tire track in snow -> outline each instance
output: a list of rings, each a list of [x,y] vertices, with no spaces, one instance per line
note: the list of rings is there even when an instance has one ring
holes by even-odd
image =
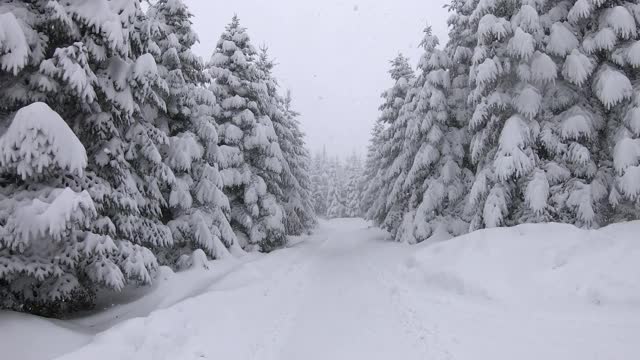
[[[374,231],[362,231],[361,224],[355,222],[328,232],[327,246],[317,249],[318,253],[308,277],[309,286],[305,288],[306,295],[289,323],[289,342],[281,347],[282,353],[265,358],[283,360],[347,359],[352,360],[366,359],[370,360],[400,358],[407,360],[432,359],[426,355],[443,353],[426,350],[421,346],[427,339],[417,344],[411,332],[407,331],[408,325],[402,321],[393,308],[396,304],[388,287],[381,277],[395,264],[395,259],[389,259],[391,243],[381,241],[379,234]]]
[[[278,314],[272,325],[259,340],[251,346],[251,354],[250,359],[257,360],[280,360],[280,355],[287,342],[291,330],[301,308],[306,288],[310,285],[309,275],[318,257],[318,252],[329,240],[329,233],[321,233],[309,238],[306,244],[296,244],[295,249],[301,249],[298,259],[291,264],[281,273],[274,277],[276,281],[269,287],[265,289],[265,297],[270,298],[266,301],[274,301],[276,306],[280,305]]]

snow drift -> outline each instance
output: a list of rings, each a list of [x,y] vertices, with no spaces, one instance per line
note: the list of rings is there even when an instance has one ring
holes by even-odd
[[[77,318],[62,320],[49,319],[28,314],[24,314],[8,311],[0,311],[0,348],[5,359],[28,360],[37,360],[52,359],[81,347],[91,342],[95,335],[137,318],[145,318],[155,311],[171,307],[186,300],[200,295],[209,291],[209,287],[222,281],[229,274],[243,265],[261,257],[254,254],[248,254],[241,259],[231,258],[223,260],[210,261],[209,265],[211,269],[197,268],[175,274],[169,267],[160,267],[152,286],[142,287],[130,286],[121,292],[110,292],[101,296],[95,311],[77,314]],[[36,342],[39,346],[28,346]]]
[[[405,269],[412,279],[427,283],[428,287],[448,293],[455,293],[464,297],[478,298],[528,308],[540,306],[567,307],[579,305],[636,307],[640,305],[640,221],[613,225],[599,230],[582,230],[570,225],[556,224],[531,224],[514,227],[482,230],[441,243],[420,245],[420,249],[407,260]]]
[[[210,262],[209,271],[201,268],[175,274],[163,267],[152,288],[129,289],[99,305],[102,311],[63,321],[52,320],[0,311],[0,348],[7,359],[153,359],[375,359],[517,359],[521,360],[610,359],[639,359],[640,348],[636,340],[640,327],[639,309],[640,301],[640,241],[636,240],[640,222],[620,224],[592,232],[566,225],[544,224],[485,230],[442,242],[414,246],[382,240],[389,235],[359,219],[340,219],[321,223],[315,235],[298,238],[294,246],[265,255],[253,253]]]

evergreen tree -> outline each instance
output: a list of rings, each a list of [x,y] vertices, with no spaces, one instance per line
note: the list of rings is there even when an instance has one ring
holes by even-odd
[[[287,119],[293,137],[291,151],[284,151],[285,159],[289,159],[292,177],[291,178],[294,185],[290,190],[291,194],[285,208],[289,215],[286,224],[289,233],[295,235],[312,229],[316,224],[316,216],[313,203],[311,178],[310,171],[310,154],[306,146],[304,139],[305,135],[302,131],[298,119],[299,113],[293,110],[291,104],[292,100],[290,91],[287,91],[284,101],[285,118]],[[294,212],[299,221],[295,222],[288,220],[293,217]]]
[[[613,221],[636,219],[640,216],[640,94],[640,35],[638,30],[640,22],[640,7],[637,3],[610,0],[594,2],[590,4],[579,1],[574,1],[567,15],[566,27],[583,36],[578,44],[574,41],[564,42],[569,47],[574,47],[566,58],[562,74],[566,80],[576,85],[591,80],[591,97],[598,100],[589,102],[590,108],[580,103],[579,111],[568,112],[564,125],[572,137],[598,138],[599,147],[579,148],[582,154],[589,150],[599,166],[587,174],[592,176],[574,190],[567,201],[577,211],[579,223],[587,225],[601,225]],[[608,209],[601,200],[607,193],[613,209]],[[591,136],[594,128],[606,136]],[[574,157],[578,157],[578,151],[574,150]]]
[[[347,158],[346,169],[345,200],[344,202],[345,206],[345,217],[355,218],[361,216],[360,205],[362,194],[361,184],[362,174],[362,168],[361,161],[357,154],[353,154]]]
[[[369,210],[373,205],[377,198],[376,191],[382,187],[382,180],[381,176],[383,171],[381,164],[382,154],[380,150],[383,142],[382,136],[384,131],[384,124],[377,120],[371,132],[371,138],[369,141],[363,172],[359,187],[361,188],[360,213],[366,217]]]
[[[16,110],[35,101],[44,101],[65,120],[86,150],[87,165],[81,176],[77,170],[72,177],[59,172],[37,181],[57,189],[67,189],[64,194],[88,194],[93,203],[92,209],[86,196],[74,211],[84,208],[82,221],[68,223],[67,231],[58,235],[67,238],[87,230],[104,240],[105,251],[120,259],[117,266],[96,263],[79,263],[88,267],[79,274],[85,274],[91,266],[100,267],[96,274],[79,279],[81,293],[90,294],[97,285],[119,290],[128,281],[150,283],[156,266],[155,258],[145,249],[133,244],[157,247],[170,245],[173,241],[170,231],[160,221],[161,208],[165,205],[162,190],[174,181],[173,173],[162,161],[158,147],[167,143],[167,138],[144,113],[143,107],[164,109],[165,105],[159,95],[166,90],[166,85],[158,75],[153,57],[146,52],[148,37],[143,14],[138,1],[120,2],[97,0],[89,7],[76,2],[12,2],[1,4],[3,34],[0,38],[1,59],[0,84],[0,121],[5,128]],[[68,290],[53,297],[46,292],[59,290],[45,286],[33,292],[47,302],[55,298],[70,298]],[[45,272],[36,277],[37,283],[63,281],[62,271]],[[47,196],[43,201],[52,205],[56,199]],[[38,286],[33,283],[24,283],[25,286]],[[23,181],[36,181],[32,177]],[[63,280],[73,282],[68,276]]]
[[[384,101],[380,108],[381,114],[379,122],[385,125],[385,129],[382,133],[379,166],[382,170],[378,175],[380,180],[373,182],[365,192],[365,198],[376,198],[367,213],[367,218],[393,232],[399,226],[403,209],[402,201],[405,197],[400,188],[406,174],[406,160],[402,151],[407,123],[407,118],[399,115],[410,88],[413,86],[414,74],[406,57],[399,55],[391,62],[392,66],[389,72],[395,83],[391,88],[382,94]]]
[[[543,40],[545,34],[539,14],[544,12],[544,2],[517,2],[506,0],[486,2],[480,1],[469,18],[477,31],[478,41],[474,50],[471,78],[473,85],[471,96],[475,109],[468,126],[473,135],[470,151],[473,162],[477,164],[476,175],[470,197],[470,208],[473,218],[471,229],[518,224],[523,216],[533,221],[544,221],[547,217],[549,182],[536,148],[536,139],[543,110],[543,93],[545,85],[554,81],[557,75],[555,65],[545,51]]]
[[[167,105],[165,110],[155,114],[150,114],[169,136],[169,142],[162,148],[165,161],[176,174],[176,180],[165,194],[169,208],[164,214],[176,243],[163,255],[170,264],[175,264],[178,259],[182,267],[194,262],[189,256],[197,249],[201,249],[211,258],[227,257],[227,248],[237,243],[229,222],[229,201],[222,191],[222,179],[218,170],[219,156],[217,125],[213,117],[217,111],[213,94],[202,86],[208,80],[204,73],[202,61],[190,49],[199,40],[191,28],[191,14],[182,0],[159,0],[148,10],[151,26],[152,44],[151,49],[158,65],[158,73],[167,82],[168,90],[163,98]]]
[[[285,226],[287,234],[299,235],[308,230],[315,224],[315,217],[311,201],[310,182],[308,171],[309,154],[305,147],[304,136],[296,118],[300,115],[291,109],[291,96],[289,91],[284,98],[278,92],[278,83],[271,73],[276,63],[268,57],[268,48],[262,47],[257,64],[262,73],[263,80],[267,88],[267,97],[264,101],[263,107],[272,120],[273,125],[282,154],[283,171],[275,184],[273,192],[278,194],[278,200],[283,206],[285,213]]]
[[[213,80],[212,89],[221,110],[218,119],[220,126],[219,133],[220,163],[224,186],[230,201],[232,226],[245,234],[249,240],[246,246],[264,251],[270,251],[285,244],[284,212],[274,193],[283,167],[281,161],[282,155],[272,122],[265,110],[265,101],[268,97],[267,87],[263,79],[263,75],[256,63],[256,50],[251,44],[245,28],[241,27],[238,17],[234,17],[222,35],[211,58],[208,68]]]
[[[450,93],[448,99],[449,108],[456,124],[460,127],[466,127],[474,109],[470,106],[468,100],[471,90],[469,84],[469,75],[472,63],[473,52],[477,43],[477,39],[476,34],[471,26],[470,21],[472,12],[475,7],[478,0],[469,1],[467,0],[452,0],[448,7],[450,14],[448,21],[449,29],[449,40],[444,50],[451,61],[449,68],[451,83]],[[464,150],[468,153],[468,148]]]
[[[410,112],[404,149],[405,158],[412,159],[411,165],[402,185],[404,191],[412,194],[404,215],[402,226],[396,237],[397,240],[413,243],[421,242],[435,235],[439,237],[452,237],[465,232],[468,226],[462,220],[463,200],[466,193],[466,180],[471,176],[463,170],[465,133],[453,117],[448,101],[451,87],[450,72],[451,62],[445,51],[438,49],[439,40],[432,33],[431,28],[427,27],[423,44],[425,51],[418,68],[422,71],[416,82],[416,88],[419,92],[405,106]]]
[[[114,240],[110,235],[97,233],[95,223],[100,221],[94,201],[86,190],[75,191],[68,187],[60,188],[61,178],[81,178],[87,165],[87,156],[83,145],[60,116],[43,103],[34,103],[19,110],[0,140],[0,246],[0,307],[52,316],[92,305],[96,288],[100,287],[121,290],[129,279],[149,283],[158,264],[149,250],[124,241]]]
[[[326,151],[325,149],[321,154],[316,154],[312,162],[311,180],[312,182],[312,196],[313,206],[316,214],[320,216],[326,216],[328,207],[328,197],[330,178],[328,171],[328,161]]]
[[[327,207],[327,218],[342,218],[346,216],[347,209],[345,203],[345,186],[343,170],[338,159],[336,157],[330,164],[329,173],[330,171],[330,180],[328,188]]]
[[[640,9],[634,2],[577,0],[573,1],[453,0],[448,7],[451,12],[449,42],[443,51],[437,49],[437,41],[428,28],[423,43],[426,51],[419,65],[420,75],[411,81],[402,101],[385,101],[380,119],[374,126],[362,182],[367,184],[360,208],[368,210],[367,217],[390,232],[397,240],[410,242],[446,238],[464,233],[468,219],[468,230],[533,222],[558,221],[584,227],[597,227],[616,221],[636,219],[640,216],[640,149],[640,87],[638,78],[640,63],[638,24]],[[389,104],[401,104],[400,109],[389,108]]]
[[[531,69],[537,73],[549,73],[548,78],[542,81],[542,109],[539,119],[540,129],[537,137],[538,153],[544,167],[532,174],[532,181],[524,191],[526,202],[539,209],[522,217],[519,221],[560,221],[586,226],[595,226],[602,221],[595,218],[595,210],[603,215],[605,210],[601,206],[606,204],[606,191],[602,183],[606,174],[599,159],[602,144],[603,116],[595,99],[584,83],[584,71],[593,65],[580,50],[571,47],[578,42],[576,35],[567,20],[566,3],[555,2],[549,4],[547,13],[541,12],[541,25],[545,33],[549,33],[544,50],[551,60],[538,56],[536,62],[532,62]],[[533,196],[537,193],[543,196]]]

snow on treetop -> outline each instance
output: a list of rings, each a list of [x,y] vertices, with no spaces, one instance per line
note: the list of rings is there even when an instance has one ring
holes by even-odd
[[[109,43],[109,47],[117,51],[124,50],[123,48],[126,42],[126,35],[121,22],[116,13],[124,12],[126,4],[121,0],[117,1],[95,0],[91,1],[81,0],[68,0],[64,2],[65,8],[84,22],[87,27],[94,28],[98,31],[104,32]]]
[[[626,59],[631,66],[636,67],[640,67],[640,41],[636,41],[630,46],[628,48],[625,55],[626,55]]]
[[[133,66],[133,75],[135,79],[144,77],[148,74],[157,74],[157,66],[155,61],[152,55],[147,53],[138,57],[135,62]]]
[[[542,103],[542,96],[537,88],[530,85],[526,85],[519,91],[517,95],[513,100],[513,105],[520,113],[528,118],[533,118],[537,115],[540,110]]]
[[[578,39],[576,37],[571,30],[570,30],[564,25],[560,23],[556,23],[552,25],[549,40],[547,47],[547,51],[554,55],[563,56],[571,52],[578,47],[579,43]]]
[[[477,66],[476,82],[481,85],[488,83],[496,79],[499,73],[498,64],[492,59],[486,59],[483,63]]]
[[[628,112],[625,117],[625,122],[627,125],[630,131],[636,136],[640,136],[640,107],[632,107]]]
[[[513,55],[518,56],[522,58],[526,58],[530,57],[533,53],[535,49],[535,41],[532,35],[524,31],[518,27],[515,31],[513,38],[509,42],[509,50]]]
[[[12,225],[15,232],[15,236],[19,239],[19,243],[28,244],[35,240],[49,238],[54,241],[61,241],[65,233],[65,229],[69,223],[80,222],[84,222],[86,217],[95,216],[96,212],[94,204],[90,196],[87,191],[77,193],[68,188],[63,189],[56,189],[50,195],[50,199],[44,199],[45,201],[39,199],[35,199],[28,204],[20,207],[16,210],[15,223]]]
[[[624,6],[617,6],[606,10],[604,18],[604,22],[609,26],[621,37],[625,39],[636,36],[636,23],[634,18]]]
[[[25,36],[18,22],[12,12],[0,14],[0,69],[8,72],[12,72],[15,75],[28,63],[29,47],[26,41]]]
[[[483,39],[492,36],[496,37],[497,39],[501,39],[505,37],[510,33],[511,27],[508,21],[503,18],[498,18],[492,14],[488,14],[483,16],[479,23],[478,28],[478,36]]]
[[[517,14],[513,17],[512,21],[513,25],[518,27],[527,32],[535,32],[540,30],[539,17],[537,12],[535,8],[528,4],[524,4]]]
[[[235,43],[231,41],[227,40],[224,40],[222,44],[222,50],[225,52],[235,52],[237,49],[237,47]]]
[[[620,174],[624,173],[628,168],[636,166],[640,163],[640,140],[638,139],[624,138],[619,141],[615,147],[614,152],[614,166],[616,171]]]
[[[224,64],[228,61],[229,57],[223,54],[223,53],[218,52],[213,54],[210,61],[210,65],[213,66],[220,66]]]
[[[609,109],[622,101],[631,97],[633,90],[630,80],[621,72],[605,64],[599,74],[593,86],[597,96],[606,108]]]
[[[525,195],[525,200],[529,208],[535,213],[539,215],[543,213],[547,206],[547,199],[549,195],[549,183],[544,171],[540,170],[536,170],[526,188]]]
[[[569,12],[568,19],[572,22],[577,22],[581,19],[588,17],[590,15],[592,8],[589,0],[577,0]]]
[[[204,154],[204,150],[197,140],[193,133],[188,132],[186,133],[182,133],[169,139],[169,147],[166,161],[171,168],[183,171],[191,169],[193,162],[201,158]]]
[[[581,86],[586,81],[593,71],[595,67],[595,62],[575,48],[566,58],[562,73],[565,79],[574,84]]]
[[[41,174],[47,169],[54,167],[73,173],[81,174],[87,163],[87,157],[85,149],[73,132],[62,118],[45,103],[37,102],[18,110],[10,126],[0,139],[0,166],[12,169],[25,179],[37,174]]]
[[[598,51],[603,51],[601,50],[609,51],[613,50],[618,40],[616,35],[613,29],[609,27],[605,27],[594,34],[596,35],[591,34],[585,37],[583,41],[583,47],[590,55]]]
[[[499,179],[504,180],[508,179],[515,175],[519,177],[529,172],[533,167],[533,161],[523,150],[531,141],[531,137],[530,130],[523,118],[515,114],[507,120],[500,135],[499,146],[499,150],[494,163],[495,167],[495,171]]]
[[[561,122],[561,134],[563,139],[578,139],[582,136],[590,138],[593,134],[593,121],[590,117],[589,113],[584,111],[579,106],[575,106],[567,111],[567,117]]]
[[[555,80],[557,76],[557,68],[555,62],[547,55],[541,52],[536,51],[531,62],[531,74],[536,81],[543,82],[551,82]]]

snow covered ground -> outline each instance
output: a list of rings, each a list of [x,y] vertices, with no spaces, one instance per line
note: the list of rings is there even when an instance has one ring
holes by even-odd
[[[411,246],[385,241],[386,235],[363,221],[341,219],[322,223],[316,234],[286,249],[267,255],[252,255],[213,263],[210,270],[175,274],[165,271],[153,289],[109,300],[115,304],[126,303],[95,314],[68,321],[52,321],[10,313],[0,313],[0,348],[7,359],[90,359],[103,360],[223,359],[298,360],[379,359],[540,360],[595,359],[634,360],[640,358],[640,247],[640,223],[619,224],[597,231],[582,231],[566,225],[527,225],[514,228],[481,231],[442,243]]]

